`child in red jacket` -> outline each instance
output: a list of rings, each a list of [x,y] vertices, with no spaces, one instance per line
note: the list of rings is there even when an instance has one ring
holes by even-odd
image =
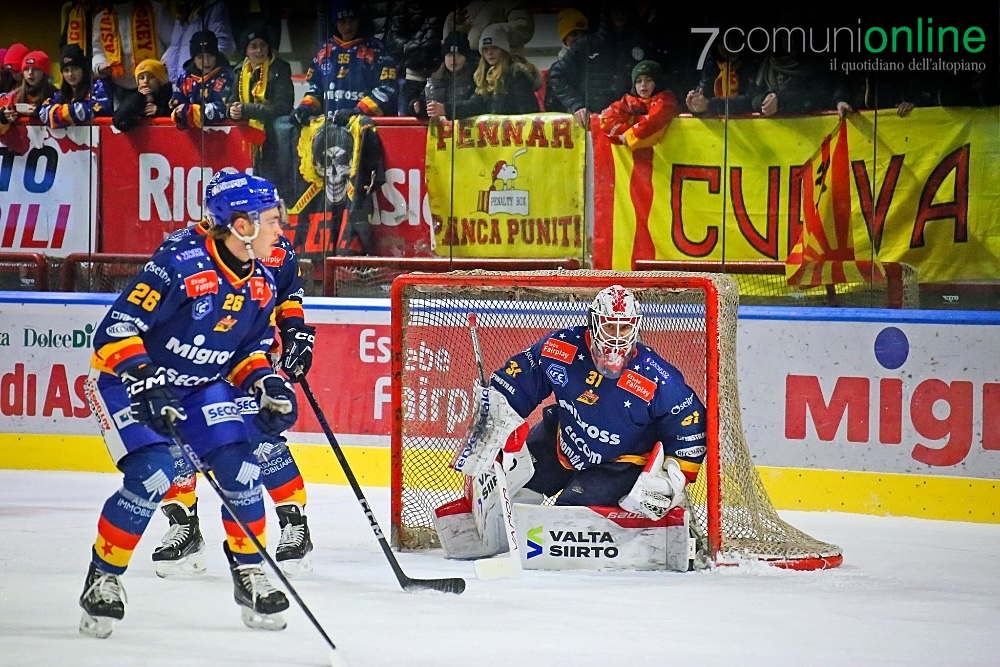
[[[626,94],[621,100],[614,102],[599,115],[599,127],[614,143],[623,144],[633,150],[654,145],[659,141],[672,119],[679,114],[679,106],[674,94],[665,88],[663,82],[663,70],[659,64],[650,60],[642,60],[632,70],[633,94]]]

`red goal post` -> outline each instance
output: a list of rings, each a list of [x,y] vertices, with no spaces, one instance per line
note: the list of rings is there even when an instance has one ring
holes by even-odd
[[[781,305],[900,308],[915,309],[921,307],[917,268],[898,262],[881,262],[885,272],[885,280],[843,283],[836,285],[800,289],[787,284],[784,263],[769,261],[644,260],[643,260],[635,260],[632,268],[637,271],[669,271],[721,273],[732,275],[737,282],[742,302],[748,305]]]
[[[324,296],[387,297],[393,278],[408,272],[421,272],[442,273],[461,270],[465,271],[478,270],[501,271],[572,270],[579,269],[581,264],[578,258],[519,258],[373,257],[326,257],[324,264]]]
[[[461,496],[462,476],[447,466],[472,417],[472,383],[477,374],[467,316],[475,311],[487,373],[502,366],[510,355],[526,348],[548,331],[586,322],[586,310],[598,291],[616,282],[634,290],[643,312],[642,340],[676,366],[706,405],[708,433],[706,461],[697,480],[688,488],[693,519],[704,534],[714,561],[721,564],[748,557],[795,570],[837,567],[842,561],[841,548],[812,538],[779,518],[753,464],[742,428],[737,385],[736,340],[737,285],[726,275],[667,272],[639,273],[582,270],[570,272],[463,272],[401,275],[392,284],[392,429],[391,524],[393,545],[404,548],[426,548],[440,545],[430,516],[434,509]],[[527,420],[533,424],[540,418],[541,406]]]

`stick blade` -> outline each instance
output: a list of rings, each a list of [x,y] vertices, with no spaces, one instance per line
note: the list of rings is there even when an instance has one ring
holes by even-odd
[[[403,590],[407,592],[426,591],[434,591],[458,595],[464,592],[466,587],[466,581],[461,578],[444,578],[440,579],[408,579],[403,585]]]
[[[329,652],[328,658],[330,667],[349,667],[349,664],[343,654],[339,649],[334,649]]]
[[[474,561],[474,567],[477,578],[481,580],[490,580],[510,578],[516,578],[522,575],[523,569],[519,567],[520,563],[515,564],[514,560],[507,555],[497,557],[481,559]]]

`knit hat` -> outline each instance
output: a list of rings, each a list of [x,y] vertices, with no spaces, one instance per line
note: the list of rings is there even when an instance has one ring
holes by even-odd
[[[500,24],[495,23],[487,26],[481,33],[479,41],[479,51],[481,52],[484,46],[491,45],[497,47],[510,54],[510,46],[508,36],[505,28]]]
[[[25,56],[29,52],[26,46],[20,43],[16,43],[9,46],[4,57],[3,66],[6,71],[20,72],[23,60]]]
[[[265,25],[260,22],[254,22],[240,35],[237,45],[238,50],[241,57],[245,57],[248,45],[255,39],[260,39],[268,44],[269,51],[273,51]]]
[[[350,18],[358,18],[360,21],[359,9],[357,0],[334,0],[331,7],[331,21],[335,22],[338,20]]]
[[[190,43],[190,52],[192,58],[198,55],[205,54],[220,55],[217,36],[210,30],[196,32],[191,38]]]
[[[51,69],[49,56],[43,51],[31,51],[24,56],[21,66],[22,71],[29,67],[33,67],[42,70],[46,76],[51,76]]]
[[[453,31],[442,41],[442,55],[453,52],[463,55],[468,59],[471,54],[471,48],[469,43],[467,34],[459,31]]]
[[[136,78],[142,73],[149,73],[158,81],[163,85],[167,84],[169,79],[166,67],[162,62],[152,59],[147,59],[142,61],[135,67],[134,74]]]
[[[560,42],[564,44],[568,34],[576,30],[588,31],[588,20],[579,10],[571,8],[562,9],[558,14],[558,19],[557,28]]]
[[[645,75],[652,78],[659,89],[662,85],[663,68],[657,62],[650,60],[642,60],[633,67],[631,74],[631,79],[634,86],[637,78],[641,75]]]
[[[60,58],[60,69],[71,67],[79,67],[85,72],[89,72],[90,66],[88,60],[80,47],[75,44],[67,44],[62,48]]]

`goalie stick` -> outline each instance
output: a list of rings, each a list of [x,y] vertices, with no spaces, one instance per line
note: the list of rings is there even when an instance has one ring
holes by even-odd
[[[485,558],[474,561],[474,567],[477,578],[482,580],[517,577],[521,575],[523,570],[513,519],[511,502],[506,481],[506,477],[502,463],[496,459],[491,466],[497,481],[497,490],[503,518],[503,527],[508,546],[508,557]],[[477,330],[477,315],[471,312],[467,315],[475,360],[482,388],[487,386],[487,378]]]
[[[193,449],[182,437],[173,420],[166,420],[169,425],[171,439],[192,465],[209,483],[230,515],[270,567],[330,648],[329,663],[332,667],[347,667],[348,663],[287,577],[268,552],[258,538],[236,511],[207,464],[205,464]]]
[[[461,594],[465,590],[466,582],[461,578],[418,579],[410,577],[404,573],[393,553],[369,505],[357,480],[304,375],[299,375],[297,379],[323,430],[363,511],[366,516],[384,554],[400,585],[404,591],[433,590],[445,593]]]

